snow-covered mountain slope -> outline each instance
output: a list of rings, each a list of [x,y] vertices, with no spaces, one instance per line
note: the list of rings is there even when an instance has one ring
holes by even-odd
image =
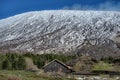
[[[5,19],[0,20],[0,47],[2,51],[23,51],[27,52],[27,51],[31,52],[44,53],[62,53],[74,51],[79,47],[81,47],[86,40],[87,40],[93,45],[99,44],[110,43],[113,39],[111,38],[119,33],[120,29],[120,12],[104,11],[84,11],[64,10],[51,10],[49,11],[38,11],[25,13],[21,14]]]

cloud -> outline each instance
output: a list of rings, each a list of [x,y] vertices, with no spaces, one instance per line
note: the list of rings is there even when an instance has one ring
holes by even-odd
[[[99,7],[100,10],[105,10],[116,11],[120,11],[120,2],[117,3],[113,2],[107,2],[103,4],[100,4]]]
[[[81,10],[92,9],[92,7],[87,5],[85,5],[83,6],[79,4],[75,4],[70,7],[68,6],[63,7],[63,9],[72,10]]]
[[[87,5],[75,4],[70,7],[71,6],[65,6],[61,9],[68,10],[99,10],[112,11],[120,11],[120,2],[116,3],[113,1],[109,2],[111,1],[107,1],[107,2],[99,4],[95,6],[96,5]]]

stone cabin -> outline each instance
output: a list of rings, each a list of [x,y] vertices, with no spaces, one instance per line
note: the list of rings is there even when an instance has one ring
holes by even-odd
[[[52,61],[47,64],[43,67],[45,73],[46,72],[59,73],[70,73],[74,71],[68,66],[60,61],[56,59]]]

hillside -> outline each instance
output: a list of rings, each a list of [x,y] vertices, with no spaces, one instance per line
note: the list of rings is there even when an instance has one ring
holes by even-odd
[[[29,12],[17,15],[4,19],[0,20],[0,48],[1,52],[7,52],[11,51],[16,52],[32,52],[41,54],[44,53],[75,53],[84,45],[86,45],[86,41],[89,42],[90,45],[102,45],[106,44],[112,47],[112,49],[119,51],[118,47],[120,46],[115,44],[119,44],[120,23],[120,12],[104,11],[84,11],[64,10],[51,10],[49,11],[39,11]]]

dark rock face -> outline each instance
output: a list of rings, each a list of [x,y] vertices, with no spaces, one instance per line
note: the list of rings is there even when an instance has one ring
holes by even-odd
[[[110,44],[111,46],[114,45],[114,40],[111,38],[114,37],[120,29],[120,13],[118,12],[90,11],[71,11],[63,10],[59,10],[57,11],[47,11],[31,12],[18,15],[11,17],[6,19],[0,20],[0,48],[2,52],[7,52],[11,51],[16,52],[34,52],[39,54],[46,53],[75,53],[82,47],[86,40],[88,40],[91,45],[99,45]]]
[[[89,54],[89,56],[90,56],[97,60],[100,60],[101,58],[112,57],[114,58],[117,57],[119,58],[120,56],[119,52],[120,54],[120,50],[119,49],[108,44],[103,44],[105,45],[85,45],[81,47],[81,48],[77,50],[77,54],[80,55],[82,54],[80,53],[85,54]]]

